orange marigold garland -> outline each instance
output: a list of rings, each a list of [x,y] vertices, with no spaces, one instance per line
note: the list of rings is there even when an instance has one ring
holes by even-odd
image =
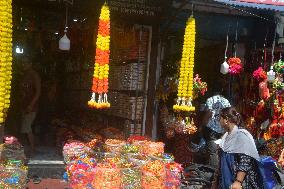
[[[93,79],[92,91],[92,95],[91,99],[88,103],[89,107],[99,109],[109,108],[110,104],[107,99],[108,87],[109,64],[110,50],[110,13],[109,8],[107,5],[103,5],[100,16],[99,23],[97,39],[96,44],[96,50],[95,63]]]

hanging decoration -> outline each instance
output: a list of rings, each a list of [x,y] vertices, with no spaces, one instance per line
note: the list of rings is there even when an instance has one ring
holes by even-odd
[[[253,78],[260,82],[267,79],[267,73],[262,69],[264,68],[260,67],[258,69],[253,72]]]
[[[99,109],[109,108],[110,107],[110,103],[109,103],[107,98],[108,88],[109,62],[110,52],[110,12],[109,8],[106,4],[102,6],[99,22],[98,32],[96,44],[96,50],[95,63],[93,79],[92,91],[92,95],[91,99],[88,103],[89,107]]]
[[[196,98],[200,95],[204,96],[207,91],[207,83],[202,81],[200,77],[199,78],[199,74],[196,74],[196,75],[194,79],[194,83],[193,87],[194,91],[194,98]]]
[[[262,69],[264,68],[260,67],[258,69],[253,72],[253,78],[257,80],[259,83],[259,95],[261,99],[266,100],[270,97],[269,89],[267,85],[267,73]]]
[[[228,58],[230,59],[226,62],[228,62],[229,68],[228,72],[232,75],[239,75],[242,71],[243,67],[242,64],[241,59],[237,57],[237,47],[238,37],[238,33],[239,23],[237,22],[235,34],[235,48],[234,57]]]
[[[186,26],[184,38],[183,50],[182,55],[179,78],[178,94],[176,95],[178,96],[177,103],[172,107],[176,111],[187,111],[185,112],[195,111],[195,107],[192,105],[193,91],[193,72],[194,66],[195,44],[195,40],[196,30],[195,19],[192,15],[188,20]]]
[[[278,62],[274,63],[273,67],[276,73],[280,74],[284,74],[284,62],[280,59]]]
[[[236,75],[240,74],[242,70],[242,66],[241,59],[237,57],[232,57],[234,58],[229,58],[228,62],[229,68],[229,73],[232,75]]]
[[[224,58],[224,62],[221,64],[220,71],[223,75],[226,75],[229,71],[230,66],[228,65],[227,60],[227,52],[228,48],[229,36],[229,31],[230,27],[229,27],[227,32],[226,41],[226,45]]]
[[[0,70],[0,124],[4,124],[5,120],[10,103],[11,80],[12,78],[12,0],[0,0],[0,28],[1,26],[0,35],[0,65],[1,63]]]
[[[272,65],[270,68],[270,71],[267,72],[267,78],[269,83],[273,83],[275,80],[276,73],[274,72],[273,67]]]

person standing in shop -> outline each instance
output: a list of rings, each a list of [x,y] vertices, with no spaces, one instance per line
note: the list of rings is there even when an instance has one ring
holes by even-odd
[[[221,138],[224,132],[224,130],[221,126],[219,120],[220,115],[220,111],[224,108],[231,107],[231,105],[229,101],[221,95],[222,91],[223,90],[219,88],[219,85],[216,85],[214,89],[214,96],[211,97],[206,100],[205,111],[206,111],[204,117],[203,121],[203,125],[205,125],[204,132],[204,137],[206,141],[206,149],[209,156],[209,165],[217,169],[219,160],[218,155],[218,145],[214,141],[220,138]]]
[[[33,69],[33,66],[31,61],[28,57],[24,57],[23,60],[23,67],[24,75],[22,81],[21,89],[22,93],[22,118],[21,129],[21,133],[27,135],[30,146],[30,155],[32,156],[34,153],[35,149],[35,145],[34,136],[32,128],[33,123],[36,117],[38,106],[38,102],[41,92],[41,80],[39,75],[38,72]]]

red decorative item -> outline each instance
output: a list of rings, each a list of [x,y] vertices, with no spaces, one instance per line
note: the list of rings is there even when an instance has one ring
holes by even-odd
[[[228,61],[228,63],[230,67],[229,69],[229,73],[233,75],[237,75],[240,74],[243,68],[242,67],[241,59],[236,57],[232,57],[234,58],[230,58]]]
[[[271,136],[274,138],[278,138],[280,134],[280,131],[277,123],[273,123],[271,124],[269,130],[270,128]]]
[[[260,82],[267,79],[267,73],[262,69],[264,68],[260,67],[258,69],[253,72],[253,78]]]
[[[259,83],[259,95],[261,99],[266,100],[270,97],[269,89],[268,89],[267,85],[267,81],[265,80]]]

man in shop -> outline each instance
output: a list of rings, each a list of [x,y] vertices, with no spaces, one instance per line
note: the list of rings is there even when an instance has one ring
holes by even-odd
[[[229,101],[221,95],[222,93],[222,89],[218,87],[221,85],[216,85],[214,89],[213,88],[213,93],[214,95],[206,100],[205,110],[206,112],[203,119],[203,125],[205,125],[204,132],[204,136],[206,141],[207,147],[207,152],[209,156],[209,165],[215,168],[218,168],[218,164],[219,160],[218,155],[218,145],[214,142],[218,139],[220,139],[224,132],[224,131],[219,122],[219,118],[220,112],[223,108],[230,107],[231,107],[231,105]]]
[[[32,130],[32,126],[34,121],[36,117],[38,106],[38,102],[41,92],[41,80],[39,75],[38,72],[33,69],[33,66],[31,60],[27,57],[23,57],[22,62],[23,69],[24,73],[22,81],[21,89],[22,93],[22,106],[21,108],[22,114],[21,133],[27,135],[30,146],[30,155],[31,157],[34,153],[35,147],[34,135]]]

